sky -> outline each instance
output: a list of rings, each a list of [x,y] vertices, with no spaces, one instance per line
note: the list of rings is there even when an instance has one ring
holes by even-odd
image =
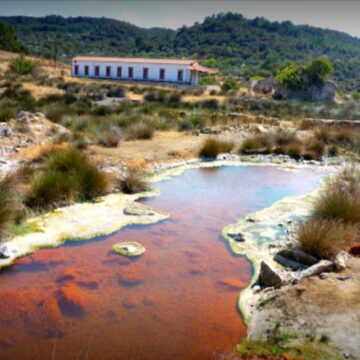
[[[354,36],[360,37],[360,24],[359,20],[360,8],[360,1],[326,0],[230,0],[162,0],[152,1],[134,0],[130,1],[114,0],[110,1],[90,0],[0,0],[0,15],[4,16],[11,15],[42,16],[53,14],[65,16],[82,16],[105,17],[123,20],[142,27],[165,27],[175,29],[185,25],[189,26],[197,21],[201,22],[206,16],[229,11],[241,13],[248,18],[253,18],[257,16],[262,16],[270,20],[284,21],[289,20],[296,24],[307,24],[346,32]]]

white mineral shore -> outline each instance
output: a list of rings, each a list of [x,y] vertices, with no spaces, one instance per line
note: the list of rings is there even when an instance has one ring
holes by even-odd
[[[66,241],[75,240],[86,240],[101,235],[108,235],[118,230],[127,225],[138,224],[151,224],[165,219],[170,216],[162,212],[151,209],[141,204],[137,204],[137,209],[143,208],[145,212],[134,215],[128,215],[124,213],[125,209],[130,206],[138,199],[143,197],[158,196],[160,191],[153,191],[134,195],[116,194],[108,195],[101,198],[96,202],[92,203],[80,203],[70,206],[58,209],[50,213],[28,220],[29,223],[34,223],[41,231],[32,233],[25,235],[16,237],[2,244],[1,248],[6,248],[6,253],[10,255],[10,258],[0,260],[0,267],[10,266],[16,258],[22,256],[29,254],[40,248],[53,247],[58,246]]]

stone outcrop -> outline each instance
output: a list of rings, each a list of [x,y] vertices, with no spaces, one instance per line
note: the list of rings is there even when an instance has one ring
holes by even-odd
[[[329,80],[317,85],[312,85],[302,90],[290,90],[276,83],[274,97],[275,99],[292,100],[306,100],[325,101],[329,101],[331,102],[336,100],[337,93],[339,92],[339,88],[335,82]]]

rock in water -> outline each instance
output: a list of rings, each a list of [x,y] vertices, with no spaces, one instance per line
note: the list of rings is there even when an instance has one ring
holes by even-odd
[[[263,287],[271,287],[278,288],[282,286],[283,282],[281,278],[275,271],[271,269],[269,265],[263,261],[262,261],[259,275],[259,279],[258,281],[260,286]]]

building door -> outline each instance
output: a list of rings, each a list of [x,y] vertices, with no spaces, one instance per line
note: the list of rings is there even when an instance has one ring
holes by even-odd
[[[181,82],[183,81],[183,70],[178,70],[178,81]]]
[[[100,73],[100,67],[99,66],[95,66],[95,77],[99,77]]]
[[[74,69],[74,73],[75,75],[79,75],[79,65],[75,65]]]
[[[133,78],[133,67],[129,67],[128,70],[128,78],[131,79]]]
[[[89,67],[87,64],[84,68],[84,70],[85,76],[89,76]]]
[[[120,78],[122,77],[122,67],[120,66],[118,67],[117,68],[117,77]]]
[[[162,81],[165,80],[165,69],[160,69],[159,79]]]
[[[111,75],[111,66],[106,66],[106,77],[110,77]]]
[[[147,68],[143,68],[143,80],[148,80],[149,69]]]

